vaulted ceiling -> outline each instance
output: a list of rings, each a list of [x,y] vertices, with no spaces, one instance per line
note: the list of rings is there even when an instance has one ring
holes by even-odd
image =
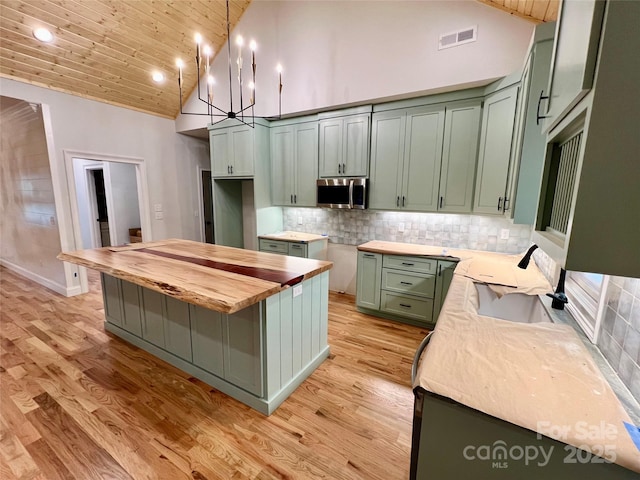
[[[219,0],[0,0],[0,76],[168,118],[175,118],[179,111],[175,61],[177,57],[190,62],[194,54],[194,32],[200,32],[216,53],[226,42],[226,3]],[[483,3],[536,22],[556,20],[559,0],[477,0]],[[230,22],[232,30],[252,0],[230,0]],[[45,45],[34,38],[33,29],[44,26],[54,34],[54,41]],[[185,69],[183,79],[185,96],[193,91],[197,80],[193,69]],[[153,72],[164,73],[165,82],[155,83],[151,77]]]

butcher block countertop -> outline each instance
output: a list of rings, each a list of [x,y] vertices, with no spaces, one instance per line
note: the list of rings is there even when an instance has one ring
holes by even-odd
[[[122,247],[111,247],[59,253],[58,259],[93,269],[187,302],[224,313],[234,313],[277,293],[297,283],[329,270],[332,266],[332,262],[286,256],[177,239],[140,243]]]
[[[328,240],[327,236],[308,233],[291,231],[284,231],[279,233],[260,235],[258,238],[273,240],[281,240],[291,242],[304,243],[308,243],[316,241],[324,240]]]
[[[419,365],[414,386],[448,398],[479,411],[580,448],[588,447],[593,453],[602,455],[602,446],[607,446],[607,458],[631,470],[640,472],[640,449],[634,443],[627,429],[633,422],[578,335],[572,326],[554,323],[520,323],[479,315],[479,295],[473,278],[474,264],[486,270],[493,268],[511,273],[519,287],[489,285],[499,296],[517,293],[540,295],[553,290],[532,260],[526,271],[516,267],[521,256],[464,250],[445,250],[441,247],[374,241],[359,246],[359,250],[384,254],[417,255],[460,260],[432,336]],[[561,427],[562,433],[559,437],[553,436]]]

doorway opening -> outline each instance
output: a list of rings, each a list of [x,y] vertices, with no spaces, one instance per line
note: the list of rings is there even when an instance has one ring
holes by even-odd
[[[199,167],[198,183],[199,183],[201,195],[200,199],[201,223],[201,240],[206,243],[215,244],[213,209],[212,178],[211,170],[203,169]]]

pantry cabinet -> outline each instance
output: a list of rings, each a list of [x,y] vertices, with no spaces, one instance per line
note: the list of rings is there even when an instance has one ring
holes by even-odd
[[[324,113],[319,115],[319,176],[323,178],[346,177],[366,177],[368,173],[369,159],[371,106],[337,112]]]
[[[318,176],[318,121],[298,121],[297,123],[277,124],[270,129],[271,142],[271,187],[274,205],[285,206],[316,207],[316,180]]]
[[[517,84],[488,95],[485,99],[482,116],[482,128],[480,139],[473,213],[501,215],[505,210],[507,184],[511,158],[512,142],[519,86]]]

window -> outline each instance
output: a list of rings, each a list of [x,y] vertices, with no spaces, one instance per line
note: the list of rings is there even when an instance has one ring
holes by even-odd
[[[566,293],[570,300],[567,308],[593,344],[597,343],[600,324],[606,304],[605,298],[609,277],[601,274],[568,271],[565,286]]]

